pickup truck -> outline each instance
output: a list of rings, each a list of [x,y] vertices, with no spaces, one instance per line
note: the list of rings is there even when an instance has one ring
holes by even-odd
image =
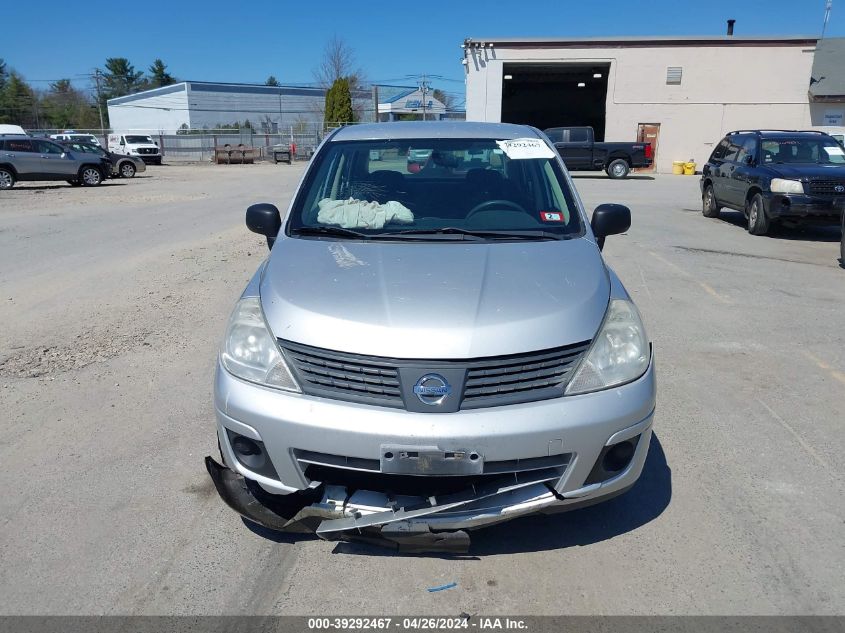
[[[554,127],[543,131],[549,137],[570,171],[583,170],[604,170],[610,178],[618,179],[626,177],[632,168],[651,167],[653,160],[653,151],[650,143],[598,142],[594,141],[594,131],[592,127]]]

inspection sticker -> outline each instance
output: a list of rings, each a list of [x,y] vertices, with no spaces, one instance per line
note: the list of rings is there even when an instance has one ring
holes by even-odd
[[[540,211],[540,219],[544,222],[555,222],[560,223],[564,222],[563,213],[558,211]]]
[[[531,159],[554,158],[554,151],[539,139],[531,138],[519,138],[515,139],[496,141],[497,144],[510,159]]]

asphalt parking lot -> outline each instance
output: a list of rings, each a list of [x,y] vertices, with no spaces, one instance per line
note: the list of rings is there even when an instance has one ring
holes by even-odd
[[[471,556],[402,556],[371,547],[251,530],[216,496],[201,459],[216,451],[210,383],[217,348],[230,308],[267,249],[243,224],[244,207],[260,200],[286,206],[303,166],[154,166],[131,181],[111,181],[96,190],[33,182],[0,193],[0,557],[0,614],[840,614],[845,613],[843,472],[845,401],[845,272],[838,263],[839,229],[784,231],[772,237],[750,237],[736,212],[724,212],[720,221],[701,217],[697,178],[666,175],[612,181],[601,175],[580,175],[574,180],[589,210],[602,201],[629,204],[634,222],[629,234],[607,238],[606,256],[638,303],[656,350],[659,384],[655,435],[642,479],[631,492],[608,503],[558,516],[522,519],[475,534]],[[453,582],[454,589],[429,594],[426,588]]]

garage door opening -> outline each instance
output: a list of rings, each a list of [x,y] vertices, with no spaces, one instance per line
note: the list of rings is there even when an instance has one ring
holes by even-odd
[[[593,126],[598,141],[604,139],[608,77],[610,64],[557,63],[553,64],[503,64],[502,122],[528,124],[541,129],[565,126]]]

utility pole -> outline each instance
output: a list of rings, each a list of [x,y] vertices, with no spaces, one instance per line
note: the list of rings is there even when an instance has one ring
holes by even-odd
[[[99,68],[95,68],[94,77],[96,86],[97,98],[97,103],[98,109],[101,128],[101,134],[105,135],[104,121],[103,117],[101,96],[100,83],[100,79],[101,77]]]
[[[831,11],[832,7],[832,0],[826,0],[823,24],[823,27],[821,35],[821,39],[823,39],[825,34],[826,28],[829,21]]]
[[[378,107],[379,103],[378,86],[374,84],[372,88],[373,90],[373,96],[375,112],[374,117],[374,122],[380,122],[380,119]]]
[[[422,105],[423,121],[427,120],[427,115],[426,111],[427,105],[427,101],[426,97],[428,88],[427,74],[421,74],[420,89],[422,93]]]

